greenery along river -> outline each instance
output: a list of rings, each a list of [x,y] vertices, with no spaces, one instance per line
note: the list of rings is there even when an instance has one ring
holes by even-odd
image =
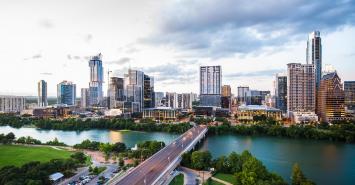
[[[244,150],[248,150],[265,164],[268,169],[281,175],[286,181],[290,181],[291,168],[294,162],[298,162],[302,168],[307,177],[321,185],[344,184],[354,185],[355,179],[355,145],[334,142],[324,141],[292,139],[273,137],[265,137],[259,136],[255,137],[247,136],[227,135],[214,135],[207,138],[202,146],[202,150],[209,150],[215,158],[222,155],[227,155],[233,151],[240,153]],[[148,140],[155,140],[164,141],[167,145],[174,140],[179,135],[170,133],[154,132],[120,131],[100,130],[96,129],[78,132],[74,131],[46,130],[42,130],[34,128],[20,128],[18,129],[7,126],[0,126],[0,133],[6,133],[13,132],[17,137],[24,136],[30,136],[44,142],[52,140],[56,137],[60,141],[70,145],[76,144],[86,139],[103,142],[122,142],[126,143],[128,147],[133,147],[137,142]]]

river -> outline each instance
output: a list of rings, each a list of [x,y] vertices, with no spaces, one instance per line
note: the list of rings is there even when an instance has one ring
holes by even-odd
[[[351,185],[355,184],[355,145],[336,142],[281,138],[273,137],[259,137],[228,135],[221,135],[217,136],[210,136],[205,140],[201,150],[209,150],[215,158],[222,155],[227,155],[233,151],[240,153],[245,150],[249,150],[254,155],[263,162],[268,169],[281,175],[286,181],[290,182],[290,177],[292,165],[296,162],[299,163],[305,175],[320,185],[329,185],[338,184]],[[85,131],[42,130],[34,128],[20,128],[18,129],[7,126],[0,126],[0,133],[6,133],[13,132],[17,138],[21,136],[30,136],[44,142],[58,138],[58,140],[69,145],[73,145],[87,139],[103,142],[124,142],[128,147],[132,147],[140,141],[155,140],[164,141],[167,145],[179,136],[175,134],[156,132],[120,131],[94,129]]]

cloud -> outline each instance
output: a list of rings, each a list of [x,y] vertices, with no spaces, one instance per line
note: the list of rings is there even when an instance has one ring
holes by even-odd
[[[233,73],[228,74],[224,74],[223,77],[227,78],[231,78],[246,77],[254,77],[267,76],[271,76],[277,73],[285,72],[284,71],[284,69],[270,69],[268,70],[255,71],[249,72]]]
[[[166,7],[163,7],[160,15],[161,19],[158,22],[158,30],[148,37],[141,39],[140,42],[156,45],[172,45],[184,51],[193,52],[197,55],[209,57],[226,57],[235,54],[245,54],[258,53],[275,48],[281,47],[290,42],[301,39],[306,39],[308,33],[314,30],[319,30],[323,33],[328,33],[336,30],[348,25],[354,25],[355,21],[355,2],[352,0],[317,0],[313,1],[303,0],[256,0],[252,1],[236,0],[182,0],[180,1],[170,1]]]
[[[118,60],[110,61],[103,61],[107,64],[111,64],[122,65],[130,62],[131,60],[131,58],[125,57],[119,59]]]
[[[47,72],[43,72],[39,74],[44,75],[49,75],[47,76],[53,75],[53,73]]]
[[[51,20],[47,19],[42,19],[44,20],[39,21],[39,25],[44,28],[49,29],[54,27],[54,25]]]
[[[32,59],[33,60],[42,58],[42,55],[40,54],[36,54],[31,57],[29,57],[22,59],[25,61],[31,60]]]

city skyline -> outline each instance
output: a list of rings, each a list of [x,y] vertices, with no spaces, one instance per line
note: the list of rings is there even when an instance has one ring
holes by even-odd
[[[129,67],[142,71],[154,77],[155,91],[170,92],[199,92],[198,81],[199,66],[220,65],[223,69],[223,85],[231,85],[233,95],[237,93],[237,86],[249,85],[251,89],[272,90],[272,83],[275,73],[286,72],[287,63],[306,63],[305,51],[309,33],[319,29],[322,37],[322,64],[332,64],[338,72],[342,80],[347,81],[355,78],[351,70],[355,67],[354,60],[355,54],[353,50],[355,46],[353,13],[354,5],[353,1],[326,2],[322,1],[298,1],[284,2],[268,1],[267,6],[273,6],[274,14],[270,15],[264,12],[262,7],[252,4],[229,0],[217,1],[211,0],[204,4],[199,2],[158,2],[140,1],[120,2],[108,1],[104,4],[99,1],[85,2],[85,6],[81,6],[84,2],[55,2],[36,1],[17,3],[3,0],[0,7],[1,17],[12,17],[0,21],[5,26],[0,32],[0,38],[6,46],[0,49],[2,59],[0,73],[0,94],[13,95],[37,95],[36,83],[42,79],[48,82],[48,97],[56,96],[56,84],[64,80],[72,81],[77,85],[77,89],[86,88],[89,80],[89,72],[87,68],[88,57],[101,52],[103,56],[104,76],[103,92],[107,95],[107,70],[113,71],[112,76],[122,77]],[[199,6],[205,10],[195,14],[189,11]],[[212,7],[226,8],[226,12],[216,12]],[[312,10],[319,12],[320,16],[311,15]],[[305,16],[299,17],[297,13],[302,10]],[[175,15],[179,9],[183,10],[179,16]],[[65,9],[66,15],[57,13]],[[235,3],[240,3],[240,7],[231,6]],[[166,35],[159,39],[158,34]],[[289,14],[283,14],[286,9]],[[244,21],[245,16],[250,21]],[[97,13],[92,14],[93,8]],[[23,14],[16,14],[19,10]],[[269,27],[270,22],[274,28]],[[247,6],[253,13],[249,12]]]

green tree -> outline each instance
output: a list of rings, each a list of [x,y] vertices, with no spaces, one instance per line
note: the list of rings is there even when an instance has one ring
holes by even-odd
[[[291,179],[292,177],[292,185],[314,185],[315,183],[307,179],[303,173],[299,165],[297,164],[299,163],[296,163],[293,165]]]
[[[112,145],[109,143],[101,143],[99,147],[99,150],[104,153],[105,160],[107,161],[109,158],[112,151]]]
[[[200,170],[205,169],[209,167],[210,167],[212,157],[210,153],[211,152],[205,151],[194,151],[191,156],[191,160],[192,166],[194,169]]]
[[[126,149],[126,145],[125,144],[120,142],[116,142],[116,143],[112,145],[112,151],[116,153],[120,153],[125,151]]]

